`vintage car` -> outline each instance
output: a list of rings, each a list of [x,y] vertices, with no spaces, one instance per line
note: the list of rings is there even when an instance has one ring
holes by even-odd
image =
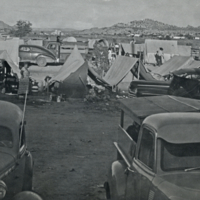
[[[150,81],[138,80],[132,81],[129,87],[129,94],[137,93],[136,96],[140,96],[138,97],[145,96],[164,95],[168,94],[171,95],[195,98],[199,99],[200,97],[200,70],[199,68],[193,69],[189,69],[185,68],[187,69],[182,69],[174,71],[171,75],[171,79],[167,81],[159,81],[161,80]]]
[[[0,111],[1,109],[0,116],[0,179],[6,184],[7,188],[5,199],[10,200],[12,196],[13,196],[21,191],[30,190],[32,189],[33,165],[33,159],[31,153],[27,149],[25,129],[25,123],[23,123],[23,112],[19,107],[14,104],[4,101],[0,101]]]
[[[41,46],[33,45],[20,45],[19,48],[19,53],[20,63],[28,62],[29,63],[35,63],[39,66],[42,67],[46,66],[47,63],[55,63],[57,62],[57,58],[55,54],[49,50]]]
[[[42,199],[39,195],[34,192],[30,191],[22,191],[24,192],[20,192],[13,197],[14,198],[8,199],[11,200],[42,200]],[[1,179],[0,182],[0,200],[5,200],[5,198],[7,190],[7,186]]]
[[[88,46],[86,42],[86,44],[82,42],[61,42],[63,43],[53,41],[49,41],[46,45],[45,48],[47,49],[56,55],[59,60],[60,63],[64,63],[67,59],[74,49],[74,48],[76,45],[78,49],[82,56],[85,57],[85,56],[88,52]]]
[[[198,100],[180,97],[167,96],[143,97],[131,99],[126,99],[120,100],[121,117],[117,139],[114,144],[117,150],[117,159],[111,164],[108,175],[108,179],[105,183],[106,195],[107,199],[120,200],[130,200],[134,199],[139,200],[196,200],[200,199],[200,137],[199,133],[200,125],[200,115],[199,111],[200,105]],[[126,129],[127,122],[132,124]]]

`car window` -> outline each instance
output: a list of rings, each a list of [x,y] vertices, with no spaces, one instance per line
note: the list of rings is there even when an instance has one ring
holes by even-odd
[[[200,143],[196,143],[180,144],[169,143],[163,140],[161,140],[161,168],[163,171],[182,170],[188,168],[192,168],[199,167],[200,165]]]
[[[54,49],[55,50],[56,49],[56,45],[54,44],[50,44],[48,47],[48,49]]]
[[[13,139],[11,130],[9,128],[2,126],[0,126],[0,147],[6,147],[11,148],[13,145]]]
[[[20,48],[20,51],[26,51],[27,52],[28,51],[29,53],[30,49],[29,47],[24,47],[24,46]]]
[[[139,148],[138,159],[147,166],[151,169],[153,169],[154,159],[154,139],[153,135],[150,130],[149,130],[145,128],[143,130],[140,146]]]

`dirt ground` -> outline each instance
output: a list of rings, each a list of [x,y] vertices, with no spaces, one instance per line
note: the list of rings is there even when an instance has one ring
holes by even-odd
[[[105,192],[103,185],[107,178],[107,174],[110,164],[116,157],[116,151],[112,143],[116,139],[117,126],[120,116],[120,112],[117,108],[117,102],[112,100],[107,102],[97,102],[93,103],[85,102],[81,99],[71,99],[64,102],[49,102],[37,101],[29,99],[27,103],[26,114],[25,113],[28,149],[31,151],[34,159],[34,178],[33,182],[34,190],[42,196],[46,200],[101,200],[105,199]],[[23,102],[15,101],[16,104],[23,108]]]

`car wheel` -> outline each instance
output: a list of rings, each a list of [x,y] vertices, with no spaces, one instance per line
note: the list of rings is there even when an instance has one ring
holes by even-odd
[[[22,191],[30,191],[32,190],[33,176],[33,164],[32,155],[30,154],[28,154],[26,158],[25,165],[24,173],[23,184]]]
[[[42,57],[38,57],[36,62],[39,67],[45,67],[47,63],[46,58]]]
[[[30,172],[26,171],[26,174],[24,175],[25,177],[24,178],[22,191],[31,191],[32,189],[33,175],[32,171],[28,171]]]

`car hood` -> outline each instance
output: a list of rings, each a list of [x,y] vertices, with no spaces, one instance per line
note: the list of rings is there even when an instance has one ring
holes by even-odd
[[[199,171],[197,172],[192,171],[188,172],[185,172],[177,174],[172,174],[160,176],[159,179],[163,181],[159,181],[159,185],[157,187],[165,194],[172,199],[175,197],[182,199],[199,200],[200,198],[200,173]]]
[[[0,153],[0,175],[8,170],[12,167],[14,166],[15,161],[13,156],[7,153],[1,152]]]
[[[199,173],[191,172],[183,172],[185,173],[177,174],[167,175],[163,176],[163,179],[176,185],[180,187],[182,187],[186,189],[192,189],[199,190],[200,193],[200,173],[198,172]]]

